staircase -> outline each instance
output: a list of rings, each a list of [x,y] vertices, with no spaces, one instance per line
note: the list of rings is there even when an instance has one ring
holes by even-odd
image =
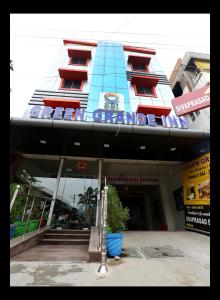
[[[56,229],[49,229],[40,241],[41,246],[42,245],[89,245],[90,237],[90,230],[73,230],[67,229],[69,230],[64,229],[60,230]]]

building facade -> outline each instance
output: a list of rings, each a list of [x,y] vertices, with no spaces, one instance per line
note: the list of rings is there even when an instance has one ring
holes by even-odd
[[[56,200],[62,201],[76,209],[84,216],[87,224],[92,225],[97,224],[98,211],[95,209],[100,198],[100,191],[105,181],[116,186],[122,203],[130,209],[130,220],[127,229],[136,230],[184,230],[184,208],[181,204],[181,194],[177,200],[174,193],[182,188],[182,170],[184,163],[201,155],[201,150],[209,153],[209,132],[205,130],[190,130],[186,118],[175,116],[171,101],[174,97],[168,80],[161,67],[155,50],[107,42],[90,43],[82,41],[64,40],[64,44],[55,58],[39,89],[35,90],[23,118],[11,118],[11,152],[13,157],[11,167],[11,181],[20,182],[24,170],[40,182],[36,188],[51,191],[52,203],[50,207],[48,224],[51,224]]]
[[[180,96],[198,89],[204,86],[210,82],[210,57],[208,54],[204,54],[192,52],[186,52],[183,59],[178,59],[169,79],[170,85],[175,97],[179,97]],[[192,112],[186,115],[188,119],[189,124],[189,128],[196,129],[201,129],[210,130],[210,108],[206,106],[206,108]]]

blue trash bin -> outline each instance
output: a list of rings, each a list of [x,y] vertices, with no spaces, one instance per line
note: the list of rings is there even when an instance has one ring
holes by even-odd
[[[107,246],[107,254],[112,257],[116,256],[120,256],[122,251],[122,244],[123,236],[125,236],[121,233],[108,233],[106,234]]]

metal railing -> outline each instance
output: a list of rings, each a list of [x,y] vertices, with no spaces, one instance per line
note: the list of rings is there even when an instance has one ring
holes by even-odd
[[[48,218],[48,215],[46,218],[45,213],[46,207],[50,207],[52,199],[52,198],[34,195],[30,194],[30,190],[29,188],[28,193],[24,193],[20,192],[19,191],[20,186],[17,186],[17,187],[12,198],[10,205],[10,212],[11,212],[16,200],[17,196],[19,195],[27,198],[26,199],[26,200],[24,208],[23,213],[22,215],[18,215],[17,217],[21,217],[21,222],[25,222],[25,226],[24,230],[23,235],[24,238],[26,234],[28,229],[28,225],[31,223],[30,217],[36,215],[40,217],[34,220],[39,220],[38,231],[39,233],[42,223],[42,222],[45,218],[45,222]],[[38,207],[38,211],[34,211],[33,209],[35,208]]]
[[[98,246],[99,250],[101,247],[101,264],[97,272],[103,274],[108,272],[108,270],[106,266],[106,258],[107,254],[106,245],[106,236],[107,216],[107,200],[108,202],[107,196],[108,188],[105,184],[104,190],[101,191],[101,197],[99,203],[99,208],[98,206],[99,211],[98,220],[98,236],[99,234]]]

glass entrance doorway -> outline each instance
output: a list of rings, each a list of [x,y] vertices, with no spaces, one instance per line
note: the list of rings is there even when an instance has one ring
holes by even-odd
[[[166,227],[159,186],[157,185],[147,185],[143,186],[137,185],[116,185],[116,189],[117,189],[120,200],[123,206],[129,207],[129,212],[130,218],[127,223],[127,230],[162,230],[166,229]]]
[[[91,226],[95,226],[96,216],[96,211],[98,191],[98,162],[94,161],[71,160],[64,160],[64,161],[60,179],[58,188],[57,197],[53,213],[53,224],[55,228],[76,229],[90,228]]]

